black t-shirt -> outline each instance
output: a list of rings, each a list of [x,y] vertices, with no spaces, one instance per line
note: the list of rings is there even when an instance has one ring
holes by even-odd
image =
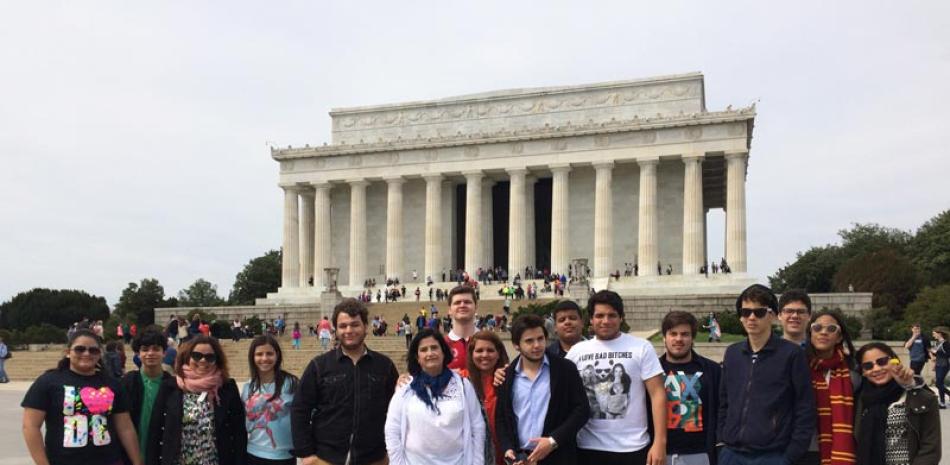
[[[118,381],[103,374],[84,376],[68,370],[56,370],[43,374],[31,385],[20,406],[45,411],[45,447],[50,463],[87,465],[102,464],[112,464],[122,459],[121,446],[113,418],[116,413],[128,412],[127,399]]]
[[[703,409],[709,402],[709,389],[703,389],[708,381],[703,375],[702,365],[696,361],[680,364],[668,362],[665,357],[659,357],[664,371],[664,386],[667,396],[667,454],[688,454],[706,453],[706,442],[707,428],[714,428],[716,425],[704,425]]]

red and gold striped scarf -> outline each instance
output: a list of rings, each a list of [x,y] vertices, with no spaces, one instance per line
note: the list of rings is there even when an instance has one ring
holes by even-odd
[[[818,417],[818,442],[822,465],[840,465],[856,463],[855,444],[853,436],[854,404],[853,386],[843,350],[838,346],[833,356],[827,359],[815,359],[810,362],[812,383],[815,394]],[[825,375],[830,372],[827,382]]]

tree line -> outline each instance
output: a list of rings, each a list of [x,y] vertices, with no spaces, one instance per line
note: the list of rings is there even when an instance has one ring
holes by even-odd
[[[930,219],[914,232],[873,224],[855,224],[850,228],[839,231],[840,243],[815,246],[797,254],[795,261],[787,264],[769,278],[770,285],[778,293],[788,289],[800,288],[812,293],[841,292],[873,292],[872,311],[865,322],[877,339],[902,339],[908,336],[910,323],[919,322],[925,328],[950,325],[950,210],[946,210]]]

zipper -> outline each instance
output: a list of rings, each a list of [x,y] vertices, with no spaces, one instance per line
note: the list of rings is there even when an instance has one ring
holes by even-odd
[[[745,420],[748,410],[748,401],[752,386],[754,371],[758,356],[753,356],[750,369],[748,380],[743,398],[742,412],[740,418],[741,426],[738,435],[738,439],[741,444],[742,441],[742,437],[746,424]]]

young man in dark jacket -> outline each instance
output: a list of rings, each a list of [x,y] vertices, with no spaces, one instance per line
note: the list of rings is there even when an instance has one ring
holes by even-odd
[[[146,449],[148,442],[149,423],[152,417],[152,412],[158,392],[162,382],[173,378],[170,374],[164,371],[162,365],[164,355],[167,348],[167,340],[165,336],[156,330],[150,329],[145,331],[132,341],[132,349],[139,357],[142,363],[141,370],[132,371],[125,374],[121,379],[121,383],[129,401],[129,412],[139,438],[140,450],[143,460],[146,456]],[[126,456],[126,463],[132,463]]]
[[[366,305],[349,297],[335,307],[332,318],[339,344],[337,349],[328,351],[312,360],[303,373],[291,409],[291,426],[295,456],[301,458],[302,465],[356,465],[385,464],[388,460],[385,447],[384,426],[390,400],[395,390],[398,373],[392,361],[383,354],[370,350],[364,344],[368,329],[368,313]]]
[[[520,354],[506,369],[505,383],[497,390],[497,405],[495,409],[497,437],[500,447],[508,460],[516,461],[525,460],[543,465],[572,465],[576,463],[576,434],[587,421],[589,416],[589,406],[585,390],[575,365],[561,357],[546,355],[547,332],[544,321],[540,316],[529,314],[515,320],[511,327],[512,342]]]
[[[715,465],[717,461],[716,441],[717,409],[721,372],[719,364],[696,353],[693,349],[693,343],[699,325],[694,315],[684,311],[671,311],[662,320],[661,327],[666,352],[660,358],[665,378],[664,385],[667,395],[668,412],[667,423],[667,457],[675,463],[686,465]]]
[[[761,285],[753,285],[743,291],[736,301],[736,308],[749,339],[728,347],[724,356],[720,392],[718,427],[718,440],[723,446],[719,453],[719,465],[764,464],[787,465],[795,462],[807,451],[816,427],[816,407],[805,353],[800,347],[773,334],[772,329],[778,310],[777,298],[770,289]]]

